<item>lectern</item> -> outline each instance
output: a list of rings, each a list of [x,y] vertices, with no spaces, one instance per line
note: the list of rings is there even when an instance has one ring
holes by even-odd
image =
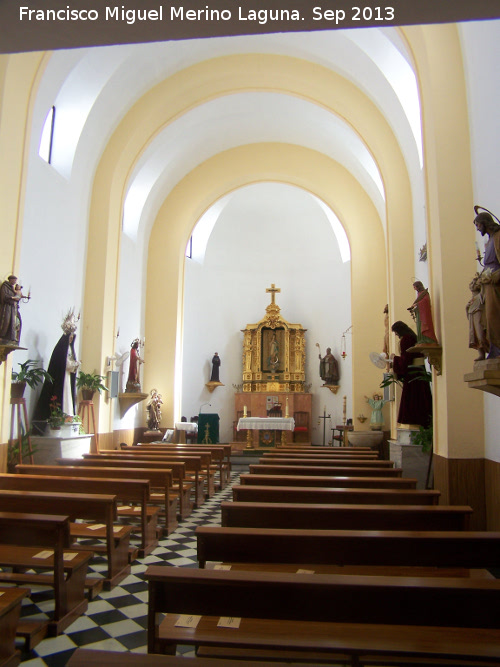
[[[214,444],[219,443],[219,422],[220,418],[217,413],[200,413],[198,419],[198,436],[197,443]]]

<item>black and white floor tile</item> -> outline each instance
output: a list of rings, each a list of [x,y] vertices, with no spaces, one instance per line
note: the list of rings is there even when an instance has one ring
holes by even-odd
[[[43,639],[30,653],[24,653],[22,657],[22,667],[64,667],[76,648],[80,647],[121,652],[128,651],[147,653],[147,584],[142,576],[149,565],[156,564],[186,567],[198,567],[194,531],[198,525],[220,525],[220,502],[232,498],[231,486],[238,482],[242,467],[234,466],[230,485],[193,511],[189,518],[179,523],[177,530],[162,540],[157,548],[148,557],[133,562],[130,575],[110,591],[103,591],[89,604],[86,614],[81,616],[59,637]],[[52,590],[32,586],[32,595],[23,606],[22,616],[31,619],[47,618],[53,606]],[[105,558],[93,558],[88,576],[100,575],[106,568]],[[192,650],[187,648],[187,655]]]

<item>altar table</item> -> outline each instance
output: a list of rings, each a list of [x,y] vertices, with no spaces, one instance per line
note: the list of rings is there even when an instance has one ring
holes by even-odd
[[[247,449],[253,448],[253,430],[281,430],[281,445],[286,446],[286,431],[293,431],[295,427],[295,421],[293,418],[285,417],[268,417],[264,418],[254,417],[244,417],[239,419],[237,427],[238,431],[243,430],[247,430]]]
[[[198,428],[198,424],[191,422],[176,422],[174,425],[174,429],[173,442],[176,444],[186,444],[186,433],[190,433],[197,432]]]

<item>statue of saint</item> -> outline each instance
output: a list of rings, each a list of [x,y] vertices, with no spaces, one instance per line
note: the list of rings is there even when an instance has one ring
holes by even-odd
[[[61,326],[63,333],[53,350],[47,369],[50,378],[45,379],[33,416],[33,421],[43,421],[49,418],[51,410],[51,403],[57,402],[66,415],[76,415],[76,374],[81,364],[78,360],[75,348],[76,332],[79,319],[71,309],[66,316]]]
[[[139,374],[140,364],[145,362],[140,358],[139,347],[140,342],[138,338],[131,343],[129,370],[128,379],[126,385],[126,392],[140,392],[141,388]]]
[[[274,371],[276,371],[279,365],[279,344],[276,336],[276,332],[273,332],[269,347],[269,354],[268,363],[270,368]]]
[[[22,297],[22,289],[17,283],[17,277],[11,274],[2,284],[0,288],[0,341],[7,344],[19,345],[22,322],[19,310],[19,303]]]
[[[326,385],[337,385],[339,381],[339,370],[337,361],[331,352],[331,348],[327,347],[326,354],[322,359],[321,354],[319,354],[320,364],[320,376]]]
[[[158,393],[156,389],[152,389],[150,395],[147,405],[148,415],[147,425],[149,430],[154,431],[158,431],[160,426],[161,418],[161,409],[160,407],[163,403],[161,394]]]
[[[384,423],[383,415],[382,410],[386,402],[381,395],[377,393],[374,393],[372,399],[365,395],[365,399],[372,409],[372,413],[370,421],[370,430],[382,430]]]
[[[480,353],[474,361],[479,361],[484,360],[489,349],[489,343],[487,338],[484,299],[481,289],[481,285],[479,273],[477,273],[469,285],[472,295],[466,307],[466,312],[469,322],[469,348],[475,349]]]
[[[417,330],[417,344],[438,344],[436,335],[434,331],[431,309],[430,297],[428,291],[420,281],[415,281],[413,287],[417,293],[416,299],[408,310],[411,312],[412,316],[415,321]]]
[[[494,221],[493,215],[485,210],[478,212],[482,207],[475,206],[476,217],[473,222],[482,236],[488,235],[488,240],[485,245],[484,260],[484,268],[478,279],[481,285],[481,289],[484,300],[484,310],[486,325],[486,333],[489,344],[489,350],[488,359],[500,357],[500,224]]]
[[[219,375],[219,370],[221,365],[221,361],[219,356],[217,352],[213,355],[212,362],[212,369],[211,373],[210,382],[220,382]]]

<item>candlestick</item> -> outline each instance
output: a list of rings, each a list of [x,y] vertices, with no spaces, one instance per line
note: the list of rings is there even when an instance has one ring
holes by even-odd
[[[286,406],[285,417],[288,418],[289,416],[289,410],[288,401],[288,397],[286,397]]]
[[[243,409],[243,417],[246,418],[247,416],[247,406],[245,405]]]

